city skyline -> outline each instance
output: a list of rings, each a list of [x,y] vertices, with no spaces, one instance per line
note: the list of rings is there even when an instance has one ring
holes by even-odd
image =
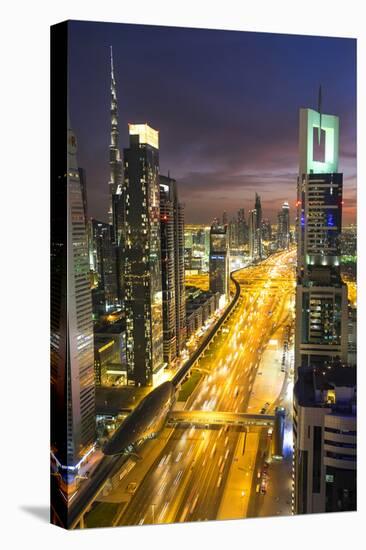
[[[283,200],[288,200],[293,213],[297,196],[293,185],[297,175],[297,114],[300,107],[307,105],[317,108],[318,85],[323,85],[323,112],[337,112],[342,120],[340,150],[340,169],[344,174],[344,223],[355,223],[356,177],[355,144],[355,88],[354,41],[346,39],[161,27],[70,22],[70,100],[71,122],[78,136],[80,164],[86,171],[90,215],[105,222],[108,205],[108,149],[110,129],[108,123],[110,86],[109,69],[110,45],[113,45],[115,75],[118,89],[120,149],[128,146],[128,123],[147,123],[158,130],[161,145],[160,172],[171,175],[179,182],[181,199],[185,205],[186,223],[209,222],[224,210],[231,214],[243,207],[247,213],[252,209],[255,191],[261,194],[264,214],[274,223]],[[174,36],[175,63],[172,53],[166,49],[166,42]],[[272,76],[273,87],[267,84]]]
[[[333,94],[334,109],[324,107],[324,79],[318,89],[317,105],[302,102],[303,77],[311,86],[328,48],[338,63],[338,73],[332,68],[333,82],[351,83],[341,78],[340,45],[312,43],[313,74],[308,74],[305,59],[311,53],[309,38],[215,31],[215,41],[211,31],[134,26],[129,38],[137,48],[124,59],[114,32],[108,32],[109,109],[92,108],[88,101],[95,101],[94,86],[77,107],[87,81],[82,70],[75,90],[75,78],[63,79],[62,71],[52,71],[51,254],[51,395],[52,399],[51,462],[51,522],[69,528],[185,522],[357,510],[356,462],[357,238],[354,226],[343,230],[352,212],[352,173],[343,172],[342,162],[353,164],[352,131],[346,129],[355,105],[337,111],[342,85]],[[175,51],[190,58],[188,39],[196,46],[197,58],[191,58],[185,95],[176,103],[177,88],[157,79],[159,40],[173,30]],[[65,66],[69,75],[74,72],[73,47],[57,48],[81,27],[94,38],[97,52],[106,24],[66,22],[53,27],[53,67]],[[123,140],[126,113],[132,112],[120,90],[121,72],[116,68],[120,58],[134,62],[142,52],[142,61],[130,70],[137,110],[128,121],[128,144]],[[284,73],[291,70],[287,61],[275,75],[276,56],[295,39],[306,39],[306,53],[294,43],[299,79],[284,81]],[[245,75],[231,70],[242,48],[257,61]],[[98,148],[104,138],[102,127],[89,131],[103,113],[110,128],[103,155]],[[254,85],[230,103],[228,97],[236,85],[247,83],[249,72]],[[287,189],[283,169],[294,151],[296,142],[296,177],[289,172]],[[187,65],[175,63],[170,76],[179,83]],[[201,109],[197,116],[179,121],[186,105]],[[235,172],[237,186],[219,184],[221,173],[230,180]],[[222,63],[229,44],[232,52],[231,67]],[[239,111],[243,97],[254,109]],[[99,179],[102,157],[108,176]],[[216,68],[209,95],[207,76]],[[226,114],[236,111],[238,116],[222,124]],[[129,36],[125,25],[117,25],[121,36]],[[57,92],[68,98],[64,103],[55,100]],[[88,132],[82,116],[89,110]],[[98,69],[98,63],[91,63],[89,76]],[[191,174],[210,176],[195,182]],[[248,158],[257,171],[248,172]],[[273,84],[262,90],[265,78]],[[150,40],[149,58],[143,55]],[[147,111],[143,121],[135,114]],[[85,147],[93,160],[88,165]]]

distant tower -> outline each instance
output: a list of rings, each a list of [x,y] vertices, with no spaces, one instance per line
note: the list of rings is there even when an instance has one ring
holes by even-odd
[[[218,292],[227,299],[229,298],[229,234],[228,227],[213,223],[210,233],[210,246],[209,269],[209,285],[210,291],[214,293]]]
[[[228,225],[229,237],[229,248],[235,250],[233,249],[237,249],[239,241],[239,223],[238,221],[234,216],[229,223]]]
[[[257,245],[256,243],[257,253],[258,257],[261,258],[262,256],[262,214],[261,199],[260,197],[256,192],[255,196],[255,200],[256,220],[256,235]]]
[[[249,212],[249,255],[252,260],[257,260],[259,255],[258,250],[257,227],[257,211],[258,210],[254,209]]]
[[[108,220],[111,225],[114,223],[113,216],[113,195],[118,195],[122,193],[123,183],[123,167],[119,147],[118,111],[117,99],[116,82],[114,72],[113,56],[112,45],[110,48],[111,76],[111,105],[110,109],[111,119],[111,130],[109,152],[110,175],[109,182],[109,187],[110,197],[108,215]]]
[[[245,218],[244,208],[240,208],[238,212],[238,245],[241,246],[246,245],[248,242],[248,227]]]
[[[117,289],[118,303],[123,306],[124,296],[124,280],[123,276],[124,270],[124,260],[126,211],[125,196],[125,188],[123,180],[123,165],[120,154],[119,145],[118,112],[116,84],[114,69],[112,45],[110,49],[111,75],[111,133],[109,151],[110,177],[109,182],[110,200],[108,214],[108,223],[113,226],[112,239],[115,248],[116,264]]]
[[[278,217],[277,240],[277,247],[280,249],[288,249],[290,242],[290,233],[289,210],[289,205],[287,201],[283,203],[281,210],[278,213]]]

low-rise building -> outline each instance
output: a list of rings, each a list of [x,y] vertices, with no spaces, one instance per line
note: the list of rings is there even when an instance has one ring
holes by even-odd
[[[125,322],[121,321],[110,324],[106,324],[96,327],[94,331],[94,359],[96,384],[100,386],[109,386],[117,384],[127,384],[126,373],[127,366],[126,363],[126,339]]]
[[[213,293],[209,291],[205,292],[194,286],[188,286],[186,289],[186,301],[187,323],[187,338],[190,338],[194,332],[200,329],[219,307],[220,299],[220,293],[218,292]]]

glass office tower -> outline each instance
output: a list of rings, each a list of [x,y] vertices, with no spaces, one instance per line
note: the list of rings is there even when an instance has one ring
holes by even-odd
[[[124,150],[124,167],[126,198],[126,234],[124,271],[127,357],[128,383],[140,386],[148,386],[157,383],[163,367],[163,330],[160,228],[159,150],[159,133],[145,124],[129,124],[130,147]]]

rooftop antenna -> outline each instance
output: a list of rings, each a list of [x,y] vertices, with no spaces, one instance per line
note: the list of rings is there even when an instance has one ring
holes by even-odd
[[[318,138],[318,143],[320,146],[321,136],[322,116],[322,88],[320,84],[319,88],[318,97],[318,105],[319,119]]]

